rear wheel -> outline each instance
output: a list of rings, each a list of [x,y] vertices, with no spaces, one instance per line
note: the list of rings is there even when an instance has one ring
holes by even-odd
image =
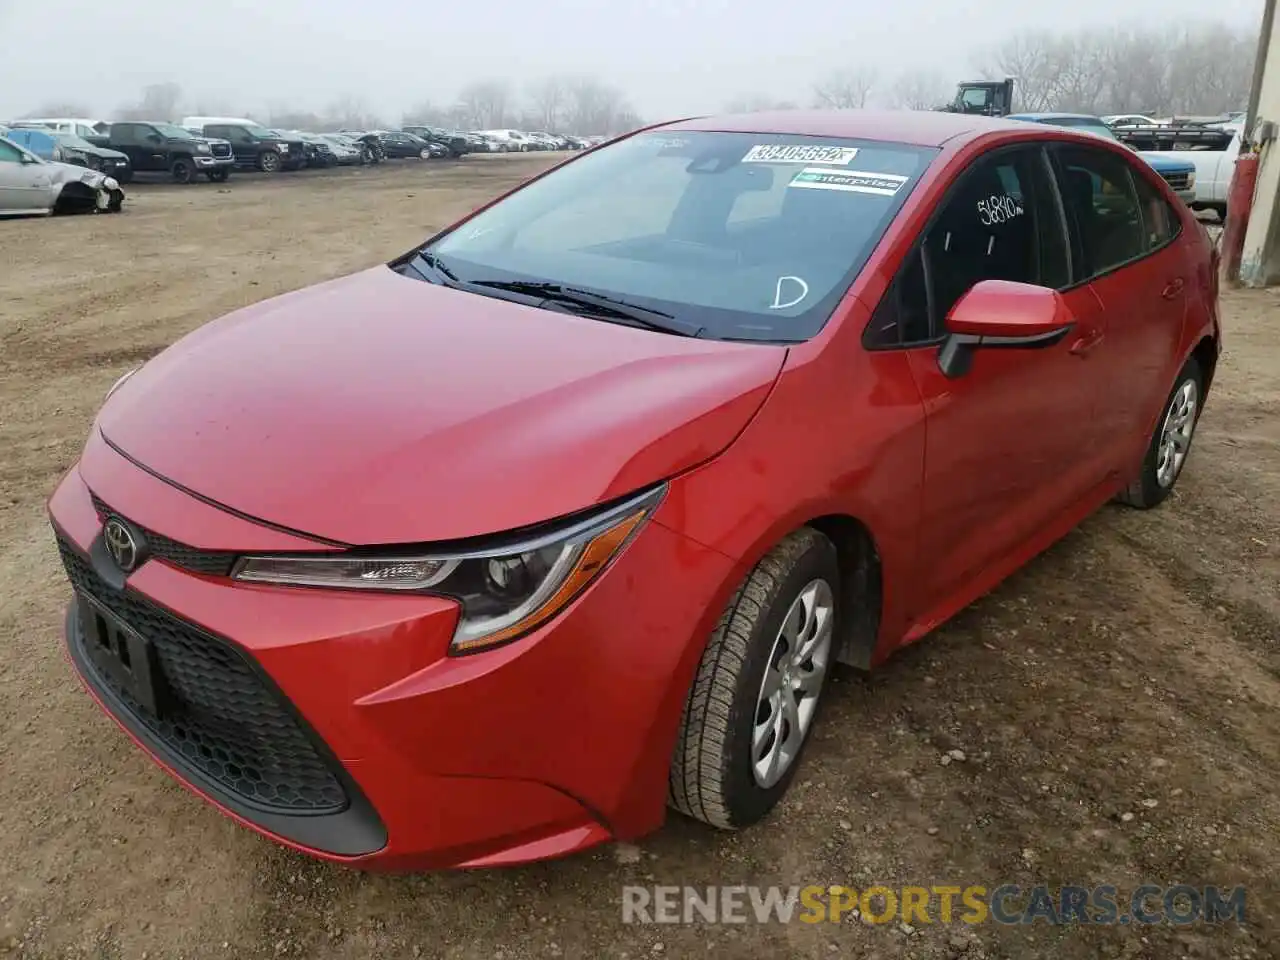
[[[1203,375],[1195,357],[1189,359],[1179,374],[1153,433],[1139,474],[1118,497],[1121,502],[1142,509],[1155,507],[1170,495],[1185,465],[1201,409],[1203,394]]]
[[[184,158],[178,158],[173,161],[170,170],[172,177],[176,182],[185,184],[191,183],[194,178],[195,172],[194,164],[190,159]]]
[[[747,827],[767,814],[782,797],[795,774],[812,726],[835,652],[838,574],[836,548],[823,534],[805,526],[789,535],[758,563],[734,595],[720,619],[703,654],[686,705],[670,773],[669,802],[677,810],[721,829]]]

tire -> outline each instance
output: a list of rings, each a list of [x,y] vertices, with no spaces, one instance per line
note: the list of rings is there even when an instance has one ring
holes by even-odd
[[[372,153],[367,146],[361,148],[360,165],[367,165],[373,162],[373,158]]]
[[[182,158],[178,158],[173,161],[170,170],[173,180],[183,184],[188,184],[192,182],[195,176],[195,169],[194,164],[190,159]]]
[[[266,150],[259,154],[257,161],[257,166],[260,171],[269,174],[274,174],[280,171],[282,164],[280,154],[273,150]]]
[[[778,543],[754,568],[734,594],[711,635],[689,692],[670,770],[668,803],[680,812],[722,829],[739,829],[759,821],[779,802],[796,773],[836,654],[839,585],[836,549],[828,538],[805,526]],[[791,665],[789,656],[806,645],[787,642],[805,639],[806,630],[795,631],[796,624],[816,627],[809,657]],[[797,682],[807,679],[804,689],[810,692],[793,711],[783,707],[785,692],[798,693]],[[765,681],[774,680],[776,701],[767,703]],[[769,747],[786,746],[794,731],[798,738],[780,754]],[[774,768],[761,761],[776,754],[780,760]],[[753,744],[757,730],[762,733],[759,749]],[[820,617],[811,617],[814,610],[826,611]],[[783,671],[770,669],[781,662]],[[817,602],[806,606],[806,597]]]
[[[431,150],[425,148],[420,151],[418,155],[420,160],[428,160],[432,158]]]
[[[220,183],[227,182],[230,176],[230,170],[226,168],[215,170],[205,174],[210,182]]]
[[[1203,403],[1203,374],[1195,357],[1189,359],[1180,372],[1161,413],[1145,454],[1139,474],[1117,498],[1122,503],[1141,509],[1152,509],[1168,497],[1185,467]],[[1177,458],[1170,463],[1165,456]]]

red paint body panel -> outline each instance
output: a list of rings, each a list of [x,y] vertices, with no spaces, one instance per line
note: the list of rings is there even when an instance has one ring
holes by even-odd
[[[107,402],[98,420],[104,435],[132,457],[174,482],[246,514],[347,544],[379,544],[446,540],[508,530],[545,521],[629,492],[712,458],[733,439],[762,402],[785,356],[785,349],[670,337],[473,295],[408,279],[380,267],[248,307],[199,329],[146,365]]]
[[[237,552],[305,551],[474,537],[547,521],[665,480],[664,500],[608,568],[558,615],[513,643],[467,656],[448,655],[460,606],[439,596],[256,585],[187,570],[169,560],[146,561],[124,580],[124,592],[231,644],[261,670],[333,758],[385,828],[385,845],[350,857],[296,842],[213,796],[208,798],[240,822],[311,854],[371,869],[495,866],[567,854],[611,838],[637,838],[663,823],[670,757],[690,683],[722,607],[754,563],[791,529],[823,517],[855,518],[871,535],[881,567],[882,597],[871,663],[924,634],[1070,530],[1132,477],[1177,370],[1202,340],[1219,336],[1211,249],[1185,209],[1181,237],[1161,253],[1059,295],[1073,331],[1057,345],[1032,351],[976,350],[968,373],[949,379],[938,368],[938,345],[869,351],[862,338],[875,306],[950,183],[978,152],[1010,141],[1084,139],[1069,132],[957,115],[793,114],[684,121],[671,129],[759,130],[866,137],[942,146],[940,154],[818,336],[789,348],[674,337],[516,305],[403,279],[382,267],[259,304],[204,327],[143,367],[106,402],[79,465],[62,479],[48,506],[66,549],[91,556],[104,540],[90,491],[138,526],[196,549]],[[981,326],[1013,335],[1051,323],[1040,297],[1024,316],[1011,289]],[[140,745],[191,789],[208,794],[133,732]],[[1174,297],[1161,296],[1173,277],[1183,280]]]

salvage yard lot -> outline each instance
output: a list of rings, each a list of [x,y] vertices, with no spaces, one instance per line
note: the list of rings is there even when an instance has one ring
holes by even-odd
[[[1227,348],[1188,469],[1171,501],[1151,514],[1109,507],[995,593],[869,677],[840,673],[796,785],[773,818],[745,835],[727,836],[677,818],[643,843],[508,872],[401,877],[367,876],[306,860],[233,825],[159,773],[85,697],[63,656],[59,631],[68,591],[44,517],[42,501],[78,453],[92,414],[115,377],[188,331],[233,308],[385,260],[552,160],[504,155],[449,164],[406,163],[285,178],[234,177],[229,185],[133,185],[122,216],[0,222],[0,791],[0,956],[120,958],[429,957],[836,957],[1280,957],[1280,359],[1280,295],[1249,292],[1223,296]],[[998,885],[1002,883],[1247,885],[1248,925],[1084,928],[866,925],[623,926],[620,903],[623,884]]]

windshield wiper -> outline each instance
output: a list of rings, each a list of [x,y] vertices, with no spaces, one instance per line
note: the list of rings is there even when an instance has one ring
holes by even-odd
[[[699,337],[705,328],[699,325],[680,320],[665,312],[645,307],[617,298],[549,281],[503,281],[482,280],[466,282],[469,286],[508,291],[542,299],[554,303],[582,307],[594,314],[654,330],[690,337]]]
[[[462,282],[451,269],[444,265],[440,258],[434,253],[424,250],[419,250],[416,257],[446,281],[452,286],[461,286]]]

